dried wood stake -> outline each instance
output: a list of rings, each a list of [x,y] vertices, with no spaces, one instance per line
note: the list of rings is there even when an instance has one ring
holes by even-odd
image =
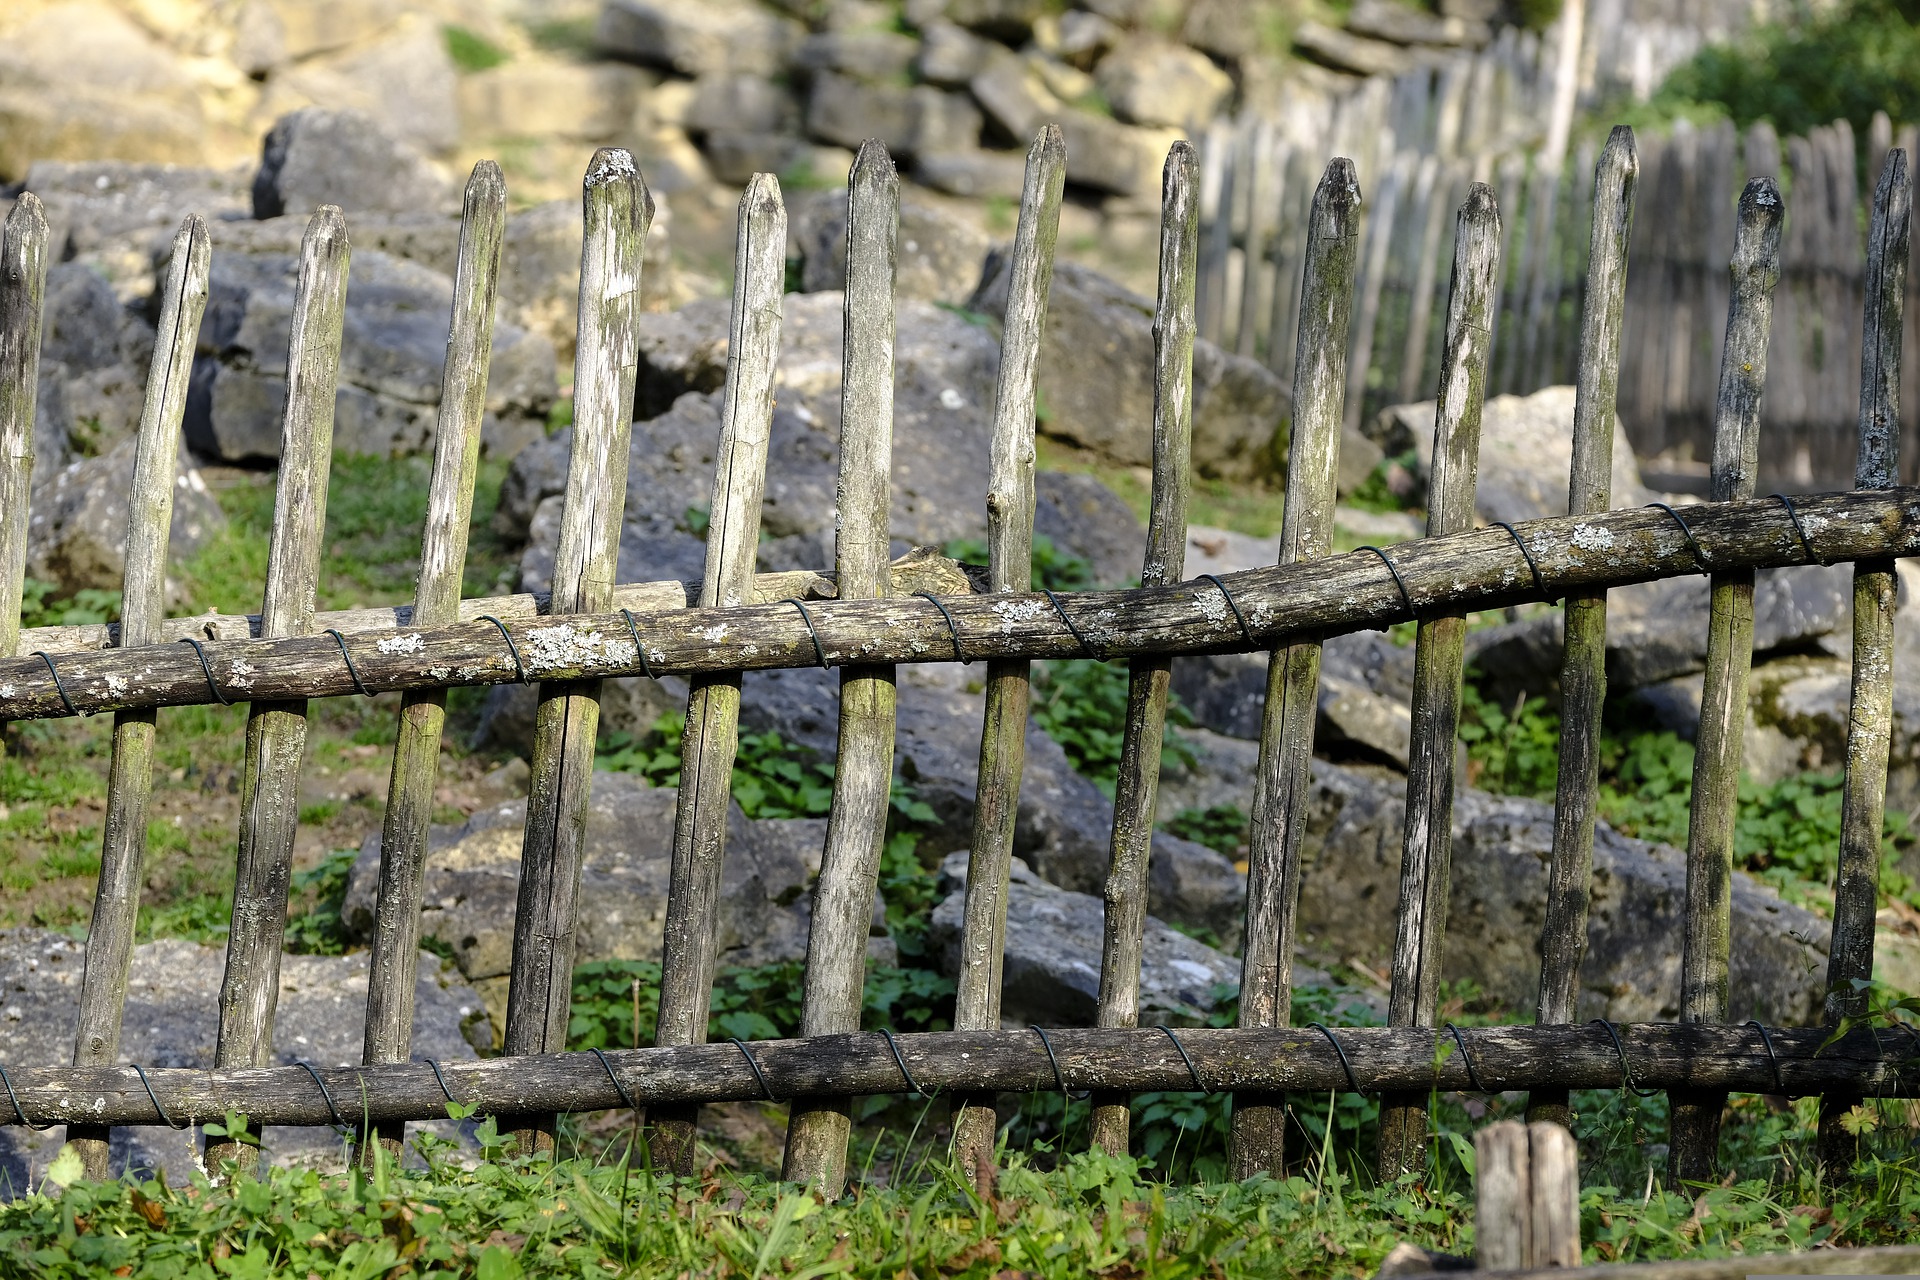
[[[1840,845],[1825,1004],[1826,1021],[1831,1025],[1866,1015],[1872,970],[1881,844],[1893,710],[1894,613],[1898,596],[1892,560],[1857,562],[1854,576],[1852,682]],[[1905,288],[1910,256],[1911,180],[1904,150],[1889,151],[1876,188],[1868,242],[1856,488],[1885,489],[1897,483]],[[1858,1146],[1840,1120],[1859,1100],[1857,1095],[1829,1094],[1822,1098],[1818,1151],[1831,1177],[1849,1173]]]
[[[1578,1150],[1568,1129],[1554,1122],[1523,1123],[1509,1120],[1492,1123],[1475,1133],[1476,1172],[1475,1269],[1510,1271],[1580,1266]]]
[[[553,614],[607,611],[615,578],[628,469],[644,244],[653,214],[653,200],[628,151],[605,147],[594,154],[583,179],[584,228],[574,389],[575,423],[553,581]],[[551,680],[540,685],[517,905],[504,1048],[510,1056],[562,1051],[570,1013],[578,893],[599,713],[599,681]],[[543,635],[550,646],[632,650],[630,638],[557,621]],[[521,1151],[548,1150],[552,1139],[552,1116],[538,1114],[513,1131]]]
[[[153,643],[165,605],[165,567],[169,542],[180,431],[195,347],[208,294],[211,245],[206,224],[195,214],[186,219],[173,241],[138,436],[128,518],[119,646],[126,649]],[[100,873],[89,931],[73,1065],[109,1065],[116,1062],[143,876],[156,721],[154,708],[115,714]],[[108,1129],[73,1127],[67,1133],[93,1179],[109,1178]]]
[[[12,657],[18,652],[33,454],[33,439],[49,230],[42,203],[31,192],[23,192],[6,220],[0,252],[0,657]]]
[[[727,380],[707,535],[703,600],[711,607],[731,608],[747,602],[755,569],[781,332],[787,219],[778,182],[771,174],[756,174],[739,205]],[[707,1033],[732,770],[737,750],[741,673],[729,670],[693,678],[681,744],[681,771],[664,936],[657,1045],[703,1044]],[[693,1171],[696,1107],[658,1107],[649,1115],[656,1166],[685,1175]]]
[[[311,633],[323,536],[333,438],[335,400],[350,255],[346,222],[337,205],[321,206],[305,231],[292,313],[280,466],[262,611],[263,637],[303,636]],[[249,707],[236,877],[215,1055],[216,1067],[263,1066],[273,1059],[272,1039],[299,801],[299,774],[307,728],[306,699],[256,702]],[[205,1155],[210,1171],[230,1159],[245,1173],[256,1167],[258,1148],[229,1139],[208,1138]],[[250,673],[240,673],[228,683],[238,693],[250,687]]]
[[[1192,364],[1198,225],[1197,160],[1189,143],[1175,142],[1163,169],[1163,207],[1155,336],[1154,477],[1142,585],[1166,585],[1183,580],[1191,470]],[[1109,871],[1106,884],[1103,952],[1097,1014],[1099,1027],[1137,1026],[1149,862],[1158,798],[1158,787],[1172,660],[1156,656],[1131,661],[1123,747],[1118,769]],[[1094,1098],[1091,1141],[1103,1150],[1124,1156],[1128,1149],[1130,1108],[1127,1095],[1101,1093]]]
[[[1606,596],[1604,592],[1568,592],[1564,607],[1564,648],[1561,675],[1562,723],[1551,858],[1541,943],[1542,963],[1536,1020],[1541,1023],[1567,1023],[1577,1016],[1578,970],[1585,951],[1598,785],[1598,752],[1605,692]],[[1568,514],[1578,518],[1611,508],[1611,469],[1628,255],[1639,163],[1632,130],[1614,127],[1595,167],[1589,265],[1582,321],[1574,416]],[[1566,1094],[1537,1090],[1530,1099],[1528,1119],[1568,1123]]]
[[[883,143],[864,142],[849,174],[840,469],[837,499],[837,584],[841,599],[871,599],[889,595],[890,488],[894,370],[896,242],[899,216],[899,178]],[[889,810],[895,735],[894,667],[850,665],[841,670],[838,749],[827,834],[813,903],[802,1008],[801,1035],[856,1032],[861,1020],[866,952]],[[851,1099],[837,1098],[795,1104],[790,1115],[783,1177],[837,1194],[845,1180]]]
[[[1466,630],[1464,613],[1424,616],[1417,631],[1410,756],[1389,1018],[1392,1025],[1434,1025],[1448,902],[1456,749]],[[1459,212],[1435,420],[1427,536],[1441,537],[1473,528],[1482,412],[1499,277],[1500,216],[1492,188],[1475,183]],[[1383,1182],[1425,1166],[1426,1095],[1382,1098],[1377,1167]]]
[[[1753,571],[1737,570],[1712,574],[1710,628],[1691,794],[1680,1002],[1681,1020],[1719,1022],[1727,1019],[1733,841],[1753,639]],[[1772,317],[1772,292],[1780,273],[1780,238],[1784,207],[1772,178],[1755,178],[1742,193],[1730,273],[1731,291],[1716,417],[1711,482],[1714,501],[1751,499],[1758,467],[1760,411]],[[1672,1095],[1669,1176],[1674,1186],[1713,1177],[1724,1095]]]
[[[1249,841],[1249,865],[1239,1027],[1284,1027],[1290,1018],[1291,970],[1299,890],[1300,855],[1311,798],[1310,773],[1322,645],[1316,638],[1273,650],[1270,661]],[[1337,157],[1328,166],[1314,194],[1309,215],[1294,367],[1294,410],[1279,563],[1284,566],[1325,557],[1331,544],[1338,452],[1347,377],[1347,345],[1359,243],[1361,195],[1352,161]],[[1239,1180],[1262,1171],[1281,1172],[1284,1158],[1285,1107],[1282,1098],[1240,1095],[1234,1101],[1229,1157],[1230,1175]]]
[[[412,620],[415,625],[438,627],[458,620],[490,360],[506,197],[504,178],[494,161],[477,163],[466,189],[441,399],[437,417],[435,455]],[[410,690],[402,700],[380,847],[380,878],[371,951],[363,1062],[403,1062],[410,1056],[418,959],[422,881],[445,716],[445,689]],[[403,1125],[381,1130],[379,1140],[396,1157],[405,1149]]]
[[[997,593],[1030,591],[1034,508],[1036,369],[1048,303],[1064,181],[1065,145],[1057,125],[1044,126],[1029,149],[1009,283],[996,395],[987,504],[990,591]],[[1007,899],[1028,719],[1030,662],[1017,659],[989,661],[956,993],[956,1029],[982,1029],[998,1027]],[[997,1120],[990,1095],[963,1095],[955,1105],[953,1148],[964,1174],[978,1186],[990,1186],[994,1178],[993,1153]]]

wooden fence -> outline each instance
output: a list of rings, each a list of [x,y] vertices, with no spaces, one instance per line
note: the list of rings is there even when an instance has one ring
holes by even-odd
[[[651,199],[628,154],[602,150],[587,172],[573,451],[551,598],[460,601],[505,201],[499,170],[482,162],[468,188],[419,586],[411,608],[314,613],[349,241],[339,209],[315,213],[300,258],[273,542],[261,615],[224,632],[159,617],[175,447],[210,258],[205,225],[188,218],[168,269],[132,496],[126,594],[118,627],[18,630],[47,223],[31,193],[19,198],[0,246],[0,647],[0,719],[115,714],[105,845],[72,1067],[14,1068],[0,1122],[65,1125],[93,1174],[107,1173],[107,1125],[191,1124],[238,1110],[269,1126],[363,1121],[368,1151],[456,1100],[502,1116],[527,1150],[551,1146],[556,1112],[645,1107],[656,1164],[689,1169],[699,1104],[725,1099],[793,1098],[786,1175],[833,1189],[844,1181],[851,1097],[909,1090],[954,1099],[956,1156],[975,1178],[991,1178],[997,1091],[1092,1090],[1097,1144],[1125,1149],[1129,1091],[1186,1088],[1234,1093],[1231,1167],[1242,1175],[1283,1165],[1287,1091],[1343,1088],[1381,1093],[1380,1172],[1420,1167],[1430,1089],[1531,1089],[1536,1119],[1563,1117],[1567,1089],[1633,1086],[1674,1092],[1673,1174],[1709,1174],[1721,1094],[1822,1094],[1824,1135],[1859,1097],[1920,1093],[1920,1057],[1860,1025],[1823,1049],[1830,1030],[1727,1026],[1729,860],[1755,567],[1856,562],[1855,676],[1827,1014],[1830,1024],[1867,1013],[1854,980],[1869,976],[1891,701],[1892,556],[1920,547],[1920,496],[1893,476],[1909,222],[1906,156],[1890,152],[1876,194],[1867,262],[1858,474],[1852,491],[1788,499],[1753,495],[1783,204],[1770,180],[1748,184],[1731,237],[1731,303],[1715,412],[1713,502],[1611,511],[1608,465],[1639,160],[1630,131],[1616,130],[1595,168],[1568,517],[1479,529],[1473,515],[1481,405],[1491,377],[1504,225],[1496,191],[1471,185],[1457,214],[1440,360],[1428,539],[1328,556],[1352,324],[1365,309],[1361,192],[1350,160],[1328,165],[1299,229],[1300,301],[1286,525],[1276,567],[1188,580],[1183,571],[1201,198],[1198,156],[1177,143],[1165,168],[1149,548],[1136,591],[1032,591],[1034,372],[1047,306],[1066,152],[1050,125],[1028,153],[993,426],[985,586],[941,566],[893,572],[887,559],[897,178],[882,146],[863,146],[852,168],[837,569],[833,592],[779,599],[791,578],[753,575],[780,330],[785,213],[773,178],[757,177],[741,202],[728,376],[699,607],[674,584],[614,584],[636,367],[635,314]],[[1715,603],[1689,859],[1683,1023],[1577,1025],[1571,999],[1585,937],[1607,588],[1709,571]],[[1436,1029],[1466,612],[1566,598],[1565,731],[1537,1025]],[[1389,1026],[1340,1032],[1287,1026],[1321,639],[1411,618],[1418,623],[1413,743]],[[1147,861],[1172,655],[1262,649],[1273,655],[1253,807],[1239,1027],[1181,1030],[1137,1026]],[[810,665],[841,668],[840,747],[806,971],[801,1038],[705,1045],[742,670]],[[1002,1029],[1001,956],[1032,659],[1128,659],[1132,674],[1113,835],[1097,1028]],[[446,1065],[408,1060],[423,858],[447,687],[537,681],[539,695],[503,1057]],[[236,890],[214,1068],[145,1070],[120,1063],[118,1039],[143,858],[156,706],[249,702]],[[362,1067],[268,1066],[309,698],[405,691],[386,813]],[[892,768],[895,666],[984,661],[986,706],[953,1032],[894,1036],[858,1030],[864,955]],[[655,1048],[565,1052],[582,845],[602,678],[673,672],[690,677]],[[247,1167],[253,1149],[214,1137],[206,1155]]]
[[[1503,213],[1501,271],[1488,393],[1522,393],[1577,381],[1588,262],[1587,222],[1597,145],[1581,142],[1562,163],[1542,154],[1537,134],[1513,132],[1515,112],[1547,110],[1538,61],[1517,47],[1489,49],[1476,60],[1365,83],[1326,119],[1305,125],[1255,120],[1218,128],[1206,137],[1200,334],[1292,378],[1304,229],[1319,156],[1336,149],[1354,155],[1373,199],[1364,223],[1349,360],[1347,420],[1357,426],[1385,405],[1432,398],[1439,382],[1451,213],[1474,181],[1493,184]],[[1761,460],[1762,484],[1799,489],[1846,486],[1863,300],[1864,207],[1889,150],[1920,147],[1920,125],[1895,126],[1881,113],[1862,140],[1845,120],[1784,141],[1764,122],[1741,133],[1730,124],[1677,123],[1668,135],[1641,141],[1639,206],[1627,290],[1617,410],[1635,450],[1676,489],[1707,493],[1735,204],[1747,177],[1774,177],[1790,198],[1768,360],[1776,376],[1762,411],[1768,443]],[[1920,400],[1900,406],[1909,482],[1920,473]],[[1920,333],[1909,337],[1909,356],[1920,360]]]

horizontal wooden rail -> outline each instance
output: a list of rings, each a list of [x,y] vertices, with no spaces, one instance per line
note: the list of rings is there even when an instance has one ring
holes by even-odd
[[[859,663],[913,663],[996,658],[1119,658],[1143,654],[1259,651],[1302,638],[1378,628],[1428,612],[1469,612],[1699,572],[1892,557],[1920,552],[1920,488],[1897,488],[1778,499],[1616,510],[1602,515],[1537,520],[1314,561],[1132,591],[957,596],[941,602],[915,597],[634,613],[632,629],[620,612],[511,623],[484,621],[349,640],[328,635],[89,652],[53,662],[38,655],[0,660],[0,720],[25,720],[139,707],[330,696],[426,687]]]
[[[464,1062],[209,1070],[129,1067],[15,1068],[7,1076],[15,1103],[0,1102],[0,1124],[83,1122],[96,1125],[185,1124],[239,1111],[266,1125],[324,1125],[339,1116],[378,1122],[440,1118],[450,1099],[500,1115],[611,1109],[622,1106],[899,1093],[1193,1090],[1197,1082],[1208,1091],[1453,1091],[1543,1088],[1699,1088],[1793,1096],[1842,1089],[1871,1098],[1920,1094],[1920,1039],[1895,1031],[1856,1031],[1822,1050],[1826,1028],[1760,1030],[1753,1026],[1588,1023],[1447,1030],[1377,1027],[1323,1031],[1318,1028],[1181,1029],[1177,1041],[1161,1028],[1014,1030],[901,1034],[857,1033],[800,1039],[516,1057]]]

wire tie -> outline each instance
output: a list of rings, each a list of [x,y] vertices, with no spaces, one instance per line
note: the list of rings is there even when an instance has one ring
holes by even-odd
[[[1469,1084],[1473,1091],[1485,1093],[1489,1092],[1479,1079],[1475,1065],[1462,1035],[1461,1029],[1454,1023],[1450,1022],[1445,1025],[1444,1029],[1451,1033],[1455,1042],[1459,1049],[1467,1072]]]
[[[1790,499],[1785,494],[1776,493],[1768,495],[1769,498],[1779,501],[1786,509],[1797,533],[1807,557],[1810,562],[1819,560],[1818,559],[1799,515]]]
[[[1354,549],[1358,551],[1372,552],[1386,566],[1398,589],[1404,606],[1410,616],[1417,618],[1407,587],[1397,567],[1384,551],[1374,545],[1364,545]]]
[[[1045,588],[1040,588],[1041,593],[1048,598],[1057,614],[1078,643],[1083,658],[1091,658],[1093,654],[1085,636],[1067,614],[1056,593]]]
[[[1162,1025],[1157,1028],[1171,1041],[1187,1068],[1196,1092],[1205,1093],[1213,1092],[1204,1085],[1193,1061],[1171,1026]]]
[[[297,1060],[292,1064],[306,1070],[318,1087],[331,1115],[333,1125],[343,1129],[351,1127],[341,1115],[323,1080],[311,1063],[305,1060]]]
[[[1245,642],[1250,646],[1254,643],[1246,618],[1230,591],[1217,575],[1210,573],[1199,574],[1195,581],[1209,581],[1222,595],[1235,617]]]
[[[649,679],[658,680],[658,675],[652,671],[643,644],[639,635],[635,619],[630,609],[623,608],[619,611],[628,626],[636,648],[636,655],[643,674]]]
[[[365,696],[374,696],[373,691],[367,688],[359,674],[348,650],[344,636],[338,629],[328,629],[325,634],[332,636],[335,640],[355,688],[358,693]]]
[[[1357,1093],[1363,1092],[1358,1083],[1344,1048],[1330,1029],[1321,1022],[1311,1022],[1308,1026],[1319,1031],[1333,1047],[1344,1071],[1351,1091]]]
[[[1512,524],[1504,521],[1495,521],[1488,527],[1496,527],[1506,530],[1520,551],[1531,573],[1537,592],[1547,604],[1555,603],[1546,585],[1543,576],[1529,549]]]
[[[138,1064],[131,1064],[143,1086],[162,1123],[173,1130],[182,1130],[192,1127],[190,1123],[175,1124],[160,1102],[142,1066]]]
[[[1768,1028],[1757,1019],[1750,1019],[1744,1025],[1755,1028],[1760,1035],[1770,1061],[1776,1093],[1782,1095],[1786,1093],[1780,1070],[1780,1064]]]
[[[222,705],[232,705],[232,699],[224,695],[216,683],[210,664],[201,642],[193,637],[185,637],[179,642],[191,645],[197,654],[210,692],[216,701]]]
[[[1616,1050],[1622,1071],[1623,1087],[1635,1095],[1644,1098],[1654,1096],[1662,1091],[1655,1089],[1642,1089],[1634,1083],[1624,1046],[1613,1024],[1605,1019],[1593,1019],[1588,1025],[1598,1024],[1605,1028]]]
[[[788,598],[778,602],[792,605],[798,610],[811,639],[819,666],[824,670],[830,667],[813,621],[803,602],[796,598]]]
[[[1037,1025],[1030,1025],[1028,1029],[1034,1032],[1040,1038],[1056,1079],[1056,1083],[1063,1095],[1069,1100],[1082,1100],[1090,1096],[1090,1090],[1076,1094],[1067,1088],[1053,1048],[1046,1031]]]
[[[767,1101],[777,1103],[779,1100],[772,1091],[760,1067],[746,1043],[736,1037],[728,1037],[729,1042],[739,1049],[756,1078]]]
[[[884,1037],[900,1071],[911,1091],[916,1095],[926,1097],[932,1096],[919,1085],[909,1070],[899,1047],[891,1031],[883,1028],[877,1032]]]
[[[933,594],[923,591],[913,593],[915,596],[926,599],[936,607],[943,617],[949,630],[954,652],[955,659],[965,665],[970,665],[972,659],[965,657],[956,624],[947,606]]]
[[[1692,552],[1703,569],[1710,569],[1712,564],[1699,545],[1689,525],[1670,505],[1660,502],[1647,504],[1648,508],[1657,508],[1665,512],[1681,529]]]
[[[637,1112],[641,1109],[627,1089],[618,1078],[610,1062],[599,1048],[590,1046],[588,1050],[597,1058],[621,1100],[629,1110]]]
[[[496,627],[507,646],[515,662],[518,674],[518,683],[529,683],[529,677],[523,660],[514,641],[504,623],[494,615],[481,615],[475,620],[491,622]]]
[[[437,1082],[448,1102],[456,1106],[461,1105],[451,1092],[447,1085],[438,1062],[432,1056],[421,1059],[433,1070]]]
[[[10,1103],[15,1111],[19,1122],[34,1131],[45,1131],[53,1127],[52,1123],[36,1125],[27,1118],[19,1103],[12,1084],[6,1073],[4,1066],[0,1066],[0,1085],[4,1085]]]
[[[54,682],[57,693],[68,715],[79,716],[83,714],[76,709],[64,688],[52,656],[43,651],[35,651],[31,656],[37,656],[44,662]]]

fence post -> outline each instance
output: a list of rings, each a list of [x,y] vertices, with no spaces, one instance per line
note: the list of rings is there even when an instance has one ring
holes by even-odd
[[[1409,771],[1389,1020],[1391,1025],[1434,1025],[1447,913],[1457,734],[1464,662],[1466,615],[1458,613],[1421,619],[1417,629]],[[1435,423],[1427,536],[1440,537],[1473,529],[1481,426],[1491,329],[1499,276],[1500,215],[1491,187],[1476,183],[1459,211]],[[1382,1097],[1377,1167],[1383,1182],[1425,1165],[1425,1095]]]
[[[1141,585],[1164,586],[1183,579],[1188,500],[1191,481],[1192,369],[1197,221],[1195,157],[1189,143],[1176,142],[1165,161],[1155,342],[1154,477]],[[1122,754],[1118,767],[1105,908],[1097,1026],[1137,1027],[1149,860],[1157,808],[1160,765],[1172,665],[1170,656],[1132,659]],[[1098,1148],[1122,1156],[1128,1151],[1130,1107],[1127,1093],[1101,1093],[1094,1095],[1090,1140]]]
[[[772,174],[755,174],[740,202],[737,222],[735,284],[730,327],[728,373],[713,487],[701,602],[704,607],[733,607],[749,601],[756,562],[781,334],[787,218],[778,181]],[[710,1006],[721,881],[731,798],[731,774],[737,753],[741,673],[734,671],[693,676],[681,743],[681,769],[664,934],[657,1045],[705,1043]],[[684,1104],[653,1109],[648,1117],[656,1165],[681,1174],[692,1173],[698,1106]]]
[[[1840,846],[1825,1005],[1825,1019],[1831,1026],[1866,1015],[1872,971],[1882,829],[1893,714],[1894,613],[1898,596],[1892,561],[1857,562],[1854,575],[1852,681]],[[1881,489],[1897,484],[1905,294],[1911,235],[1911,181],[1905,152],[1889,150],[1875,191],[1866,272],[1856,488]],[[1849,1173],[1856,1142],[1840,1122],[1859,1098],[1828,1093],[1822,1099],[1818,1144],[1820,1157],[1831,1178]]]
[[[260,628],[263,639],[311,634],[324,530],[350,251],[346,222],[339,207],[325,204],[312,216],[304,236],[291,322],[282,446]],[[264,1066],[273,1059],[272,1039],[299,803],[299,776],[307,729],[307,700],[254,702],[249,708],[235,885],[215,1055],[215,1067]],[[259,1149],[228,1136],[206,1142],[205,1165],[216,1172],[230,1159],[243,1174],[255,1170]],[[226,680],[227,688],[245,690],[249,675],[236,669]]]
[[[1546,901],[1541,940],[1542,961],[1536,1023],[1570,1023],[1577,1014],[1578,970],[1585,951],[1598,785],[1598,751],[1605,691],[1606,593],[1568,594],[1563,606],[1564,647],[1561,674],[1562,728]],[[1611,507],[1611,466],[1629,244],[1639,166],[1633,131],[1623,126],[1613,129],[1595,167],[1590,252],[1579,349],[1568,515],[1599,514]],[[1569,1117],[1566,1091],[1535,1090],[1529,1100],[1528,1119],[1565,1123]]]
[[[1285,1026],[1290,1018],[1291,966],[1297,920],[1301,850],[1311,799],[1311,752],[1316,716],[1322,644],[1306,640],[1274,651],[1270,659],[1249,841],[1249,870],[1238,1025],[1244,1028]],[[1288,477],[1278,562],[1284,565],[1323,558],[1330,547],[1359,234],[1361,194],[1352,160],[1337,158],[1329,164],[1314,195],[1307,225],[1293,388],[1294,419],[1288,450]],[[1282,1095],[1241,1093],[1235,1095],[1229,1151],[1229,1175],[1240,1180],[1262,1171],[1280,1172],[1284,1162],[1285,1108]]]
[[[574,432],[553,580],[551,614],[598,612],[609,608],[618,555],[629,457],[643,251],[653,212],[651,195],[627,151],[609,148],[595,152],[583,179],[584,230],[574,386]],[[562,1051],[570,1012],[577,904],[599,711],[599,680],[543,682],[539,687],[503,1047],[509,1056]],[[551,1149],[553,1116],[535,1114],[511,1130],[523,1153]],[[605,647],[632,642],[608,638]]]
[[[1710,628],[1691,794],[1680,1002],[1681,1020],[1719,1022],[1727,1019],[1733,839],[1747,712],[1747,691],[1753,639],[1753,570],[1712,574]],[[1758,465],[1760,413],[1784,208],[1771,178],[1755,178],[1742,194],[1730,276],[1731,293],[1718,398],[1711,483],[1713,501],[1752,498]],[[1674,1186],[1713,1176],[1724,1093],[1696,1095],[1676,1090],[1671,1096],[1669,1176]]]
[[[996,395],[987,503],[990,591],[997,593],[1030,591],[1034,490],[1036,373],[1049,297],[1066,158],[1064,140],[1056,125],[1042,128],[1029,151],[1010,277]],[[956,1030],[978,1030],[998,1027],[1008,888],[1028,720],[1030,661],[1015,659],[989,661],[975,805],[963,914],[960,964],[956,984]],[[963,1173],[978,1187],[990,1187],[994,1179],[993,1150],[998,1121],[991,1095],[963,1095],[955,1102],[952,1146]]]
[[[196,343],[207,298],[211,248],[206,223],[197,215],[190,215],[173,240],[136,447],[135,468],[128,505],[127,537],[118,648],[134,648],[156,642],[165,606],[165,567],[169,542],[180,431]],[[155,708],[115,713],[100,871],[88,938],[73,1061],[75,1066],[112,1065],[116,1062],[142,886],[156,722]],[[82,1157],[89,1178],[109,1179],[109,1129],[73,1126],[66,1136]]]
[[[506,187],[497,164],[484,160],[475,165],[466,189],[428,503],[411,626],[438,627],[458,621],[492,345],[497,279],[504,233]],[[409,690],[402,697],[380,844],[380,877],[371,947],[363,1058],[367,1064],[406,1061],[410,1055],[418,961],[422,885],[445,716],[445,689]],[[404,1151],[404,1123],[379,1127],[377,1139],[395,1157]]]
[[[1475,1133],[1476,1205],[1474,1269],[1480,1271],[1539,1270],[1580,1266],[1578,1149],[1568,1129],[1554,1122],[1498,1121]]]
[[[895,166],[881,141],[864,142],[848,175],[848,238],[836,550],[838,599],[874,599],[892,595],[888,572],[899,180]],[[867,944],[888,821],[896,719],[895,667],[845,666],[840,676],[839,739],[827,833],[812,910],[800,1029],[803,1037],[860,1030]],[[837,1196],[845,1180],[851,1099],[845,1097],[793,1103],[788,1126],[783,1177]]]

